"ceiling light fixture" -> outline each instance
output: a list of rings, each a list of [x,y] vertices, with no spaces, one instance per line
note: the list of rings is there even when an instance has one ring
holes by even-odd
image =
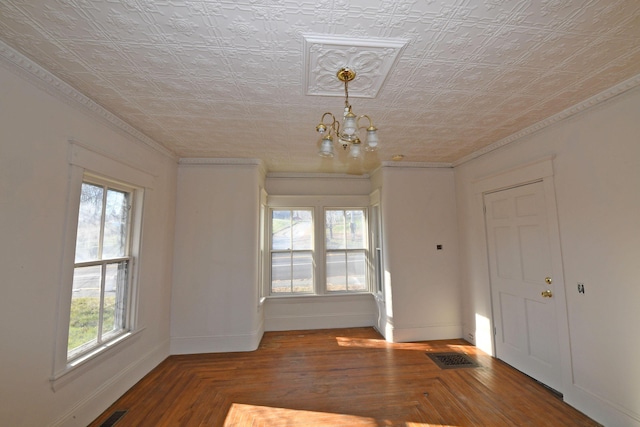
[[[349,149],[349,155],[353,158],[358,158],[361,153],[362,142],[358,134],[359,130],[366,127],[360,125],[360,120],[364,118],[368,119],[367,135],[364,150],[369,151],[375,151],[378,146],[378,141],[377,128],[373,125],[373,121],[369,116],[365,115],[356,116],[352,111],[348,96],[348,83],[354,79],[356,75],[355,71],[346,67],[342,67],[337,73],[337,78],[344,83],[345,93],[345,104],[342,125],[332,113],[328,112],[324,113],[319,124],[315,128],[322,136],[320,147],[319,155],[323,157],[333,157],[333,146],[335,137],[345,150]]]

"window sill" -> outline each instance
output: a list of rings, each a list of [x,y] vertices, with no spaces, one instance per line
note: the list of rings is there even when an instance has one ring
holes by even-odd
[[[290,302],[292,303],[308,301],[320,302],[323,300],[329,301],[338,299],[342,299],[349,300],[347,299],[367,298],[376,297],[372,292],[353,292],[351,293],[342,293],[320,294],[306,294],[284,295],[272,295],[264,298],[268,301]]]
[[[131,345],[134,341],[133,339],[142,332],[144,328],[139,329],[126,333],[78,357],[67,362],[63,369],[54,373],[50,379],[51,387],[54,392],[60,389],[80,376],[91,368],[92,362],[104,361],[116,352],[115,349],[122,349],[123,347]]]

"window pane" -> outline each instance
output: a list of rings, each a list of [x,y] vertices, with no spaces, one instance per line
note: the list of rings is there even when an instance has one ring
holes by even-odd
[[[103,187],[87,183],[83,183],[81,189],[81,197],[79,210],[75,260],[76,263],[86,261],[99,259],[99,247],[103,197]]]
[[[308,210],[299,210],[293,211],[292,222],[292,250],[312,250],[312,236],[313,232],[312,221],[312,213]]]
[[[272,234],[271,238],[272,246],[272,250],[286,250],[291,249],[291,210],[272,210]]]
[[[325,221],[325,227],[326,249],[346,249],[345,237],[346,239],[345,219],[344,210],[327,210],[325,213],[326,216]]]
[[[71,310],[68,347],[69,352],[84,345],[97,342],[100,307],[100,298],[101,266],[90,266],[88,267],[79,267],[74,270]]]
[[[109,264],[106,267],[104,301],[103,324],[103,339],[108,338],[108,336],[116,334],[125,329],[126,323],[126,316],[128,261],[124,261],[119,263]]]
[[[129,211],[129,194],[125,192],[109,189],[108,188],[106,200],[105,219],[102,259],[125,257],[127,254],[127,238]]]
[[[352,291],[367,291],[366,275],[366,261],[364,252],[351,252],[347,254],[347,277],[348,281],[347,286],[347,290]]]
[[[366,257],[364,251],[353,252],[341,251],[336,252],[331,252],[326,254],[327,291],[331,292],[342,291],[353,291],[355,292],[367,290],[366,273]]]
[[[349,226],[349,230],[347,242],[347,249],[360,249],[365,248],[365,239],[366,235],[365,231],[364,210],[350,210],[346,212],[346,216]]]
[[[313,291],[313,263],[312,254],[307,252],[301,253],[294,252],[292,257],[293,265],[293,272],[292,285],[294,293],[308,293]]]
[[[347,291],[346,278],[347,266],[345,252],[326,253],[326,281],[327,291]]]
[[[272,253],[271,268],[271,289],[272,293],[292,292],[291,283],[291,252],[285,253]]]

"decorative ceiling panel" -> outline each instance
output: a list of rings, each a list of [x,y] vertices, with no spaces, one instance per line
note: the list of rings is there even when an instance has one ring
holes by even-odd
[[[344,96],[344,84],[335,76],[341,68],[348,68],[356,73],[355,79],[349,83],[351,87],[349,92],[352,97],[375,98],[386,80],[389,72],[395,64],[408,40],[404,39],[393,39],[352,37],[311,34],[303,34],[304,70],[306,95],[337,96]]]
[[[522,135],[640,84],[640,3],[636,0],[298,0],[43,0],[35,2],[4,0],[0,2],[0,57],[27,64],[15,59],[15,50],[123,120],[122,126],[131,134],[179,157],[215,157],[260,158],[269,172],[370,172],[394,154],[404,154],[406,163],[457,163],[507,143]],[[342,151],[330,161],[317,157],[319,138],[314,128],[324,111],[341,112],[344,88],[335,75],[342,65],[354,68],[358,77],[348,85],[354,111],[372,116],[380,132],[380,150],[357,161],[349,160]],[[39,67],[26,65],[22,68],[59,88],[63,86]],[[86,105],[91,104],[65,87],[64,93]]]

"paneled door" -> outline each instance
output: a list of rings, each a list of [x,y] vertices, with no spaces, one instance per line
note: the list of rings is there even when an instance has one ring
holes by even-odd
[[[490,272],[496,357],[552,388],[561,391],[562,387],[559,339],[554,293],[553,263],[560,261],[552,259],[550,232],[544,187],[542,181],[485,194],[484,202]]]

